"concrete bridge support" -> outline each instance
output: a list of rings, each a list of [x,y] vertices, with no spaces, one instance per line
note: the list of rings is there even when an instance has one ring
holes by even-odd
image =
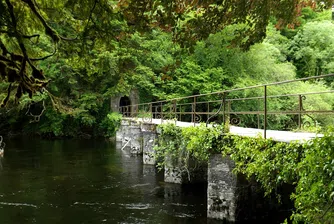
[[[155,165],[156,163],[154,155],[154,146],[158,137],[158,135],[156,131],[156,125],[154,124],[143,124],[141,125],[141,129],[143,136],[143,164],[151,165]]]
[[[207,201],[207,214],[208,218],[230,221],[234,222],[236,219],[237,195],[236,197],[237,189],[237,177],[232,172],[234,166],[234,162],[228,157],[223,158],[221,154],[217,154],[215,155],[211,155],[208,168],[208,178]]]
[[[126,148],[130,150],[131,154],[137,154],[135,155],[143,154],[143,164],[155,165],[154,152],[153,148],[155,144],[156,140],[158,136],[156,129],[156,124],[149,124],[128,120],[122,120],[121,125],[116,133],[116,141],[120,148],[124,149]]]
[[[174,183],[181,184],[185,182],[185,175],[186,177],[185,171],[181,170],[181,168],[179,165],[179,161],[174,161],[170,158],[165,158],[164,175],[164,181],[168,183]]]
[[[184,184],[187,183],[200,183],[207,182],[207,171],[208,171],[206,163],[199,163],[194,159],[190,157],[188,160],[186,165],[181,161],[183,157],[181,154],[178,160],[173,161],[167,157],[166,162],[164,169],[164,181],[170,183]]]
[[[131,154],[141,154],[142,152],[142,147],[143,135],[141,129],[140,124],[134,121],[124,120],[122,120],[121,125],[119,129],[116,133],[116,140],[117,142],[121,142],[121,147],[122,149],[126,148],[130,149]]]

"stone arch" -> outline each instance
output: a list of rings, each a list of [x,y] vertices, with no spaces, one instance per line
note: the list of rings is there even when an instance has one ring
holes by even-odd
[[[114,112],[118,112],[122,113],[123,112],[121,108],[121,106],[135,105],[139,103],[139,91],[136,89],[132,89],[129,94],[123,95],[125,94],[121,94],[111,97],[110,100],[110,109]],[[131,110],[129,106],[129,108],[128,113],[130,114],[126,116],[130,116],[132,112],[133,113],[136,113],[137,107],[133,106],[131,106]]]

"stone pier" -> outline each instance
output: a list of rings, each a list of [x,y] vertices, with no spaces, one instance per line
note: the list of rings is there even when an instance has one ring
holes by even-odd
[[[143,124],[141,125],[141,129],[143,136],[143,163],[149,165],[155,165],[156,161],[155,160],[154,153],[154,149],[153,149],[157,139],[158,135],[156,131],[156,125],[154,124]]]
[[[235,166],[234,162],[228,157],[224,157],[220,154],[215,154],[210,156],[208,168],[207,208],[207,218],[215,220],[223,220],[228,222],[245,221],[251,222],[258,219],[264,219],[263,223],[271,223],[271,217],[276,216],[279,210],[287,210],[289,202],[284,204],[279,204],[270,197],[264,198],[264,193],[259,184],[253,179],[248,180],[243,174],[235,175],[232,171]],[[291,191],[290,186],[285,186],[285,189],[280,191],[284,192]],[[282,201],[289,201],[289,197],[284,199],[283,193],[282,195]]]
[[[121,142],[121,148],[124,149],[125,147],[129,149],[132,155],[133,154],[142,154],[142,150],[143,134],[141,130],[141,124],[135,121],[126,120],[122,120],[121,125],[119,129],[116,133],[116,140],[117,142]]]
[[[165,164],[166,162],[164,169],[164,181],[170,183],[184,184],[187,183],[200,183],[207,182],[207,163],[200,163],[198,162],[194,159],[190,157],[188,160],[186,165],[182,163],[182,155],[180,155],[180,157],[176,160],[172,161],[172,160],[167,158]]]
[[[234,166],[234,162],[228,157],[223,158],[221,154],[211,155],[209,162],[208,173],[207,205],[207,214],[208,218],[230,221],[236,221],[236,208],[237,204],[236,202],[237,178],[232,172]]]
[[[120,148],[124,149],[128,149],[131,153],[136,155],[143,154],[143,164],[155,165],[154,151],[153,148],[155,144],[158,134],[156,130],[156,124],[151,124],[139,122],[132,120],[122,120],[121,125],[116,133],[116,141],[120,146]]]
[[[174,183],[181,184],[185,182],[186,182],[186,172],[184,169],[183,171],[179,161],[178,160],[174,160],[171,158],[165,158],[164,175],[164,181],[168,183]]]

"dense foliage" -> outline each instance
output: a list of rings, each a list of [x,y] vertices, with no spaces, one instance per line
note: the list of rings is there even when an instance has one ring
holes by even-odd
[[[71,1],[67,0],[47,1],[19,0],[21,1],[1,0],[0,5],[1,14],[0,21],[0,47],[1,51],[0,64],[0,75],[10,83],[7,96],[1,105],[6,106],[12,89],[16,89],[16,100],[20,99],[23,93],[28,93],[31,98],[36,91],[44,91],[49,82],[46,78],[43,70],[38,68],[35,62],[42,61],[55,55],[58,50],[66,55],[71,54],[82,57],[94,55],[94,50],[98,49],[106,51],[115,50],[114,43],[122,40],[137,30],[141,32],[150,31],[152,27],[161,28],[167,32],[173,33],[174,39],[181,40],[181,44],[189,42],[193,44],[198,40],[208,37],[210,33],[215,33],[232,24],[244,24],[237,29],[232,41],[238,46],[247,48],[253,44],[261,41],[265,37],[266,29],[271,16],[277,19],[279,26],[285,25],[290,22],[294,22],[301,9],[309,3],[301,0],[277,1],[267,1],[265,5],[262,1],[215,1],[211,0],[199,1],[161,1],[143,0],[134,2],[127,0],[112,1],[108,0],[93,0]],[[129,60],[125,60],[130,67],[134,65]],[[323,1],[329,7],[332,1]],[[63,43],[67,41],[72,43]]]
[[[0,109],[1,133],[31,133],[46,136],[82,136],[105,135],[104,121],[110,111],[110,97],[128,95],[131,89],[139,89],[141,102],[146,102],[195,94],[206,93],[239,87],[329,73],[333,72],[333,39],[330,35],[333,29],[330,12],[326,9],[333,1],[325,1],[325,5],[312,1],[304,1],[294,0],[281,2],[269,1],[264,6],[263,1],[239,1],[237,5],[232,1],[136,1],[136,5],[126,0],[119,1],[99,0],[72,1],[60,0],[54,1],[4,0],[0,1],[0,65],[1,69],[0,98],[5,106]],[[327,91],[333,88],[331,80],[325,82],[302,83],[280,88],[270,89],[270,94],[312,91]],[[333,108],[333,98],[329,94],[306,98],[304,109],[328,110]],[[279,115],[269,117],[269,129],[296,129],[296,116]],[[278,111],[296,108],[298,103],[295,99],[273,101],[269,103],[270,110]],[[302,119],[320,127],[332,122],[330,118],[316,115],[311,118],[305,115]],[[248,110],[262,105],[253,102],[248,104],[232,104],[234,110]],[[255,127],[257,122],[254,116],[245,116],[240,125]],[[257,95],[259,92],[241,92],[230,97]]]
[[[331,223],[334,217],[334,184],[333,180],[334,170],[334,128],[329,128],[322,138],[317,138],[304,143],[296,143],[298,142],[286,143],[276,142],[270,139],[243,137],[227,134],[222,136],[223,130],[223,126],[207,127],[203,126],[182,128],[182,129],[172,124],[159,125],[162,134],[159,137],[158,146],[155,147],[157,159],[161,162],[157,166],[164,166],[165,158],[170,157],[179,158],[179,155],[187,154],[189,159],[191,157],[201,162],[207,161],[211,153],[222,153],[223,156],[229,156],[235,163],[234,173],[244,174],[249,179],[254,179],[259,183],[267,196],[273,193],[277,196],[278,202],[280,199],[280,192],[276,191],[284,184],[289,184],[296,187],[290,197],[294,201],[295,209],[291,217],[292,223]],[[181,161],[178,166],[187,166],[187,161]]]

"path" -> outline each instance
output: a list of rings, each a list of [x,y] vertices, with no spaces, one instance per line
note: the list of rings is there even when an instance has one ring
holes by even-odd
[[[271,130],[267,130],[267,138],[271,138],[274,140],[282,142],[286,142],[297,141],[303,142],[317,137],[321,137],[324,135],[320,134],[300,132],[285,131]],[[230,126],[230,133],[241,136],[255,137],[259,135],[263,137],[264,129],[246,128],[234,126]],[[180,127],[187,127],[194,126],[194,123],[189,122],[185,122],[170,120],[153,119],[150,121],[145,121],[144,122],[142,118],[124,118],[122,119],[129,120],[134,120],[145,123],[159,124],[164,123],[173,123]],[[195,123],[196,127],[197,126],[201,125],[199,123]]]

